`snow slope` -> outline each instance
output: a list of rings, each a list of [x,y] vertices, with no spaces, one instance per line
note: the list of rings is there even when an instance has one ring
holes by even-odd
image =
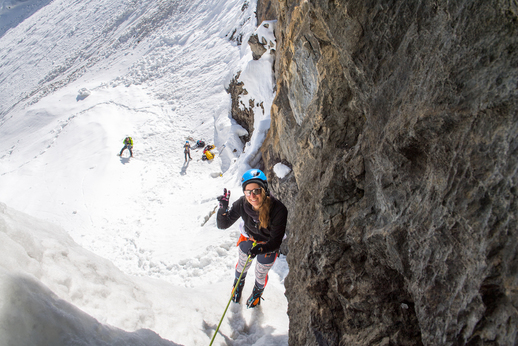
[[[23,327],[40,322],[53,344],[71,344],[71,340],[81,340],[76,344],[93,344],[102,339],[108,343],[171,344],[157,337],[188,345],[208,344],[228,300],[237,254],[235,243],[239,232],[237,223],[229,230],[218,230],[212,216],[224,186],[232,190],[232,200],[240,195],[239,177],[253,162],[269,127],[269,111],[273,97],[272,57],[268,52],[259,60],[254,62],[246,39],[255,32],[273,42],[274,22],[256,28],[254,11],[257,2],[232,0],[154,1],[5,1],[0,1],[0,35],[0,97],[0,233],[4,255],[0,262],[0,273],[4,278],[0,291],[0,336],[26,344],[43,344],[42,333],[26,334]],[[288,324],[283,282],[288,270],[282,255],[274,267],[260,309],[249,310],[232,303],[215,343],[245,345],[286,345]],[[245,131],[229,117],[230,97],[224,89],[238,70],[250,93],[245,97],[264,103],[264,112],[257,106],[253,138],[245,146],[238,137]],[[201,150],[192,150],[193,161],[184,162],[183,142],[201,139],[217,146],[215,161],[201,161]],[[117,157],[126,134],[134,138],[134,158]],[[9,316],[22,307],[15,329]],[[252,290],[251,279],[243,294],[248,295]],[[14,292],[25,292],[14,300]],[[85,340],[86,334],[99,339]]]

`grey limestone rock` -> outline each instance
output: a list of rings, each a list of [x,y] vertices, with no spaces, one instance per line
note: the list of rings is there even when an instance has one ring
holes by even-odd
[[[276,28],[277,49],[275,64],[277,91],[272,110],[271,128],[262,149],[265,167],[274,192],[289,208],[289,274],[286,280],[291,345],[517,345],[518,314],[518,198],[518,13],[516,1],[438,1],[273,0],[278,21]],[[293,171],[280,182],[270,169],[281,160],[291,166]]]

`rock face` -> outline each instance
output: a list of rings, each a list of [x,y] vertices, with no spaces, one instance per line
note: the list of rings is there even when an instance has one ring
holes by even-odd
[[[245,142],[249,141],[253,133],[254,115],[253,107],[254,105],[254,100],[251,100],[251,104],[245,105],[240,99],[240,95],[245,95],[249,93],[244,87],[244,83],[239,80],[241,72],[239,72],[230,82],[227,91],[231,96],[231,115],[236,121],[240,125],[249,133],[242,138]]]
[[[253,59],[255,60],[259,60],[263,54],[268,50],[265,48],[266,42],[260,42],[257,35],[255,34],[256,35],[251,35],[248,41],[249,46],[251,47]]]
[[[290,324],[289,345],[514,345],[518,344],[518,202],[518,10],[516,2],[491,0],[419,1],[273,0],[277,15],[276,98],[273,105],[271,128],[262,149],[273,192],[289,207],[289,274],[285,282]],[[294,170],[280,182],[270,169],[280,160],[290,165]]]
[[[264,21],[275,20],[277,19],[276,8],[272,0],[258,0],[257,3],[256,12],[257,22],[258,24],[263,22]]]

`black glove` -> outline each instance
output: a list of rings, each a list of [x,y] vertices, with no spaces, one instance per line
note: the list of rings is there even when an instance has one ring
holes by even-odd
[[[228,190],[225,188],[224,189],[224,194],[216,198],[219,202],[219,207],[224,209],[225,213],[228,209],[230,194],[230,190],[226,191]]]
[[[258,244],[250,249],[247,254],[252,258],[254,258],[258,255],[263,253],[263,245]]]

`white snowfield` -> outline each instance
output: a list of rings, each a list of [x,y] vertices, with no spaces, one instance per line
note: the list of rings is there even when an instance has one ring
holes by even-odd
[[[0,345],[208,345],[229,300],[237,256],[238,223],[226,231],[217,229],[214,211],[218,205],[216,198],[226,188],[231,190],[231,203],[241,195],[240,176],[256,163],[259,149],[269,128],[274,86],[272,71],[275,21],[256,26],[256,0],[128,1],[0,0],[0,253]],[[261,306],[253,310],[232,302],[213,345],[288,345],[288,322],[284,283],[288,268],[282,255],[272,270]],[[244,144],[239,137],[247,132],[230,118],[231,100],[225,89],[238,71],[248,93],[242,101],[256,100],[254,130],[251,142]],[[184,161],[183,145],[187,139],[193,146],[198,139],[216,145],[214,161],[201,161],[202,148],[191,150],[192,161]],[[268,41],[268,50],[260,60],[254,61],[246,40],[254,32]],[[126,150],[119,158],[125,136],[134,138],[133,159]],[[252,292],[254,272],[252,266],[243,295],[245,300]]]

